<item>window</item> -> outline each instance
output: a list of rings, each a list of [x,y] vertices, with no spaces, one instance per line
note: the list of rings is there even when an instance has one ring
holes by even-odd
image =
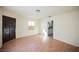
[[[29,21],[28,24],[30,26],[35,26],[35,22],[33,21]]]
[[[34,30],[35,24],[35,22],[34,21],[30,21],[28,22],[29,30]]]

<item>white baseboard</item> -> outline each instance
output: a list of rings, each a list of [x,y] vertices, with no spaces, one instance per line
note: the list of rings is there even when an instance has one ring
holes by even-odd
[[[70,42],[62,39],[55,38],[53,38],[62,42],[64,42],[71,45],[78,47],[79,47],[79,45],[74,42]]]

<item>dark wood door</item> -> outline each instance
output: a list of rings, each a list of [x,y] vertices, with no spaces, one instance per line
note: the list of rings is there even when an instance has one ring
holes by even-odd
[[[6,16],[2,16],[3,20],[2,22],[4,23],[2,25],[3,29],[2,27],[3,33],[2,32],[3,35],[3,44],[8,41],[13,39],[16,38],[16,19],[11,17]]]

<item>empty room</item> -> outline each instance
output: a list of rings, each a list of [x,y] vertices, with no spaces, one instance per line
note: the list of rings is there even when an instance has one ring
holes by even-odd
[[[0,52],[79,52],[79,7],[77,6],[0,6]]]

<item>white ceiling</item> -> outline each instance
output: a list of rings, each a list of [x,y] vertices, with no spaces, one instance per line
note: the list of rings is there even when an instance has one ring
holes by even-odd
[[[53,16],[64,13],[76,10],[79,10],[79,7],[73,6],[75,7],[69,6],[7,6],[3,7],[4,9],[9,10],[13,12],[15,12],[22,15],[30,17],[38,17],[36,16],[40,17],[45,16],[43,17],[49,16]],[[38,13],[34,10],[40,10],[40,13]]]

